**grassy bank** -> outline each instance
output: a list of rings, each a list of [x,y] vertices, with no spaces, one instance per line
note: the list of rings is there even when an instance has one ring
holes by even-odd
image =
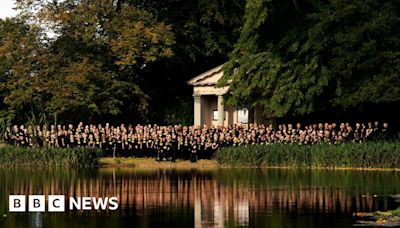
[[[9,146],[0,147],[0,167],[23,167],[21,166],[28,167],[94,167],[99,165],[98,159],[101,155],[101,151],[97,149],[91,148],[30,148]]]
[[[370,142],[372,143],[358,144],[328,145],[324,144],[311,146],[287,145],[276,144],[270,145],[257,145],[245,147],[236,147],[224,148],[216,153],[216,159],[218,163],[223,165],[240,166],[275,167],[301,167],[324,168],[376,168],[387,169],[400,168],[400,142]]]

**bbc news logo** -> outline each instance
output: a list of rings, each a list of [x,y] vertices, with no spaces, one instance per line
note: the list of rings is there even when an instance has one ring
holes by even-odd
[[[45,195],[30,195],[27,197],[24,195],[9,195],[9,212],[46,212],[46,204],[47,206],[47,211],[52,212],[65,212],[66,209],[71,210],[117,210],[119,205],[117,197],[107,197],[103,198],[89,197],[70,197],[67,203],[64,195],[49,195],[47,198],[47,204]]]

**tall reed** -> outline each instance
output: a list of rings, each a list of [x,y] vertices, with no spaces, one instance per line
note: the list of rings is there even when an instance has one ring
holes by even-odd
[[[4,147],[0,148],[0,166],[7,167],[27,166],[28,167],[95,167],[99,165],[98,160],[99,157],[102,156],[102,152],[98,149],[94,148],[32,148],[9,146]]]
[[[281,144],[265,145],[257,145],[245,147],[234,147],[224,148],[216,152],[215,158],[221,164],[227,164],[237,166],[257,166],[300,167],[355,168],[400,168],[400,142],[371,142],[363,144],[347,144],[335,145],[321,144],[309,146],[303,145],[285,145]]]

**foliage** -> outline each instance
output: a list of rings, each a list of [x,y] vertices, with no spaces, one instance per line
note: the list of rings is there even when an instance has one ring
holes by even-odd
[[[151,1],[129,0],[132,4],[150,11],[159,16],[160,20],[172,25],[177,42],[173,48],[175,53],[179,53],[175,57],[180,61],[188,63],[205,59],[205,57],[219,58],[226,58],[227,53],[231,51],[233,46],[239,34],[241,25],[244,5],[244,1],[234,0],[167,0]]]
[[[117,115],[124,111],[138,115],[146,113],[149,97],[141,89],[138,80],[138,71],[148,63],[172,56],[171,47],[174,43],[174,36],[169,25],[162,22],[157,21],[156,16],[145,10],[124,4],[117,10],[111,1],[67,1],[46,2],[40,1],[18,1],[19,7],[22,11],[20,17],[1,21],[0,59],[2,60],[2,82],[1,91],[4,97],[4,105],[9,110],[6,114],[11,119],[24,119],[23,113],[31,112],[38,113],[44,112],[51,116],[59,116],[63,119],[74,120],[102,115]],[[45,32],[55,33],[53,38],[48,37]],[[46,30],[41,29],[46,25]]]
[[[14,119],[19,115],[23,115],[23,110],[30,110],[34,107],[38,109],[42,109],[43,97],[37,95],[43,92],[40,86],[43,82],[43,78],[39,76],[42,63],[42,57],[45,51],[39,40],[40,31],[37,27],[27,25],[23,20],[17,19],[7,19],[0,22],[0,95],[2,100],[1,107],[3,111],[1,114],[5,121],[9,122]]]
[[[147,79],[144,82],[143,89],[150,98],[150,110],[148,117],[158,123],[171,124],[169,123],[180,124],[189,121],[192,125],[193,101],[192,95],[193,89],[185,83],[189,79],[227,61],[227,57],[238,37],[242,20],[245,1],[237,0],[164,0],[154,1],[128,0],[133,4],[151,11],[153,14],[158,15],[159,20],[171,25],[174,33],[176,42],[172,48],[174,55],[170,58],[148,64],[142,75]],[[192,105],[186,105],[189,101]]]
[[[343,144],[339,145],[319,144],[310,146],[293,144],[282,144],[260,145],[245,147],[234,147],[224,148],[216,152],[216,158],[219,163],[224,164],[243,166],[256,166],[311,167],[347,168],[400,168],[400,142],[371,142],[363,144]]]
[[[46,116],[49,120],[58,119],[66,122],[83,120],[94,121],[114,117],[157,122],[163,121],[173,114],[181,118],[172,121],[184,121],[190,117],[191,107],[184,106],[185,110],[181,112],[182,105],[174,101],[191,95],[190,89],[185,83],[189,78],[209,67],[224,62],[238,35],[238,29],[241,23],[242,1],[150,1],[120,0],[56,0],[52,1],[30,0],[21,0],[16,2],[20,13],[17,17],[0,21],[0,95],[2,100],[0,117],[7,121],[22,123],[28,121],[26,113]],[[179,110],[171,114],[171,110]]]
[[[248,103],[254,106],[262,106],[267,113],[279,116],[290,114],[305,114],[326,109],[328,107],[337,106],[344,109],[374,103],[387,103],[399,101],[400,97],[400,38],[399,21],[400,6],[396,0],[379,1],[375,0],[358,0],[352,1],[340,0],[318,1],[311,0],[303,1],[248,0],[246,6],[245,15],[240,37],[225,67],[225,74],[219,85],[230,85],[230,90],[226,98],[228,104],[233,105]]]
[[[169,125],[179,124],[183,126],[188,126],[192,125],[193,118],[192,109],[193,105],[193,101],[192,97],[185,97],[180,98],[174,99],[176,100],[171,103],[176,105],[172,105],[168,106],[171,108],[165,108],[164,121],[163,119],[162,123]]]
[[[95,167],[99,165],[97,160],[102,154],[101,150],[94,148],[33,148],[9,146],[5,146],[0,148],[0,166],[5,167],[77,167]]]

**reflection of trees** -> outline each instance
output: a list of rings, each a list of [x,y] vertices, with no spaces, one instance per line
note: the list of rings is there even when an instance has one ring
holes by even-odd
[[[227,221],[227,217],[236,224],[247,225],[251,217],[264,216],[264,212],[271,213],[330,213],[339,212],[349,214],[355,211],[361,211],[384,210],[388,209],[387,198],[374,199],[374,194],[393,194],[400,189],[393,183],[398,183],[399,175],[378,174],[374,176],[365,176],[363,184],[346,188],[347,181],[353,182],[351,178],[344,176],[326,174],[325,179],[334,178],[335,180],[325,182],[322,174],[291,173],[285,176],[285,171],[272,172],[268,174],[264,173],[260,179],[260,173],[248,173],[247,179],[242,179],[238,176],[237,181],[219,173],[189,171],[185,172],[163,171],[139,172],[135,170],[128,171],[112,170],[103,170],[99,172],[67,171],[57,170],[32,172],[28,171],[11,171],[0,176],[0,185],[3,190],[2,197],[12,194],[41,194],[50,195],[63,194],[67,196],[88,196],[103,197],[117,196],[121,207],[125,209],[118,213],[124,213],[128,211],[145,211],[151,209],[160,209],[177,210],[184,208],[194,211],[196,224],[211,225],[217,225]],[[380,188],[376,185],[386,181],[386,188]],[[345,183],[340,182],[341,177]]]

